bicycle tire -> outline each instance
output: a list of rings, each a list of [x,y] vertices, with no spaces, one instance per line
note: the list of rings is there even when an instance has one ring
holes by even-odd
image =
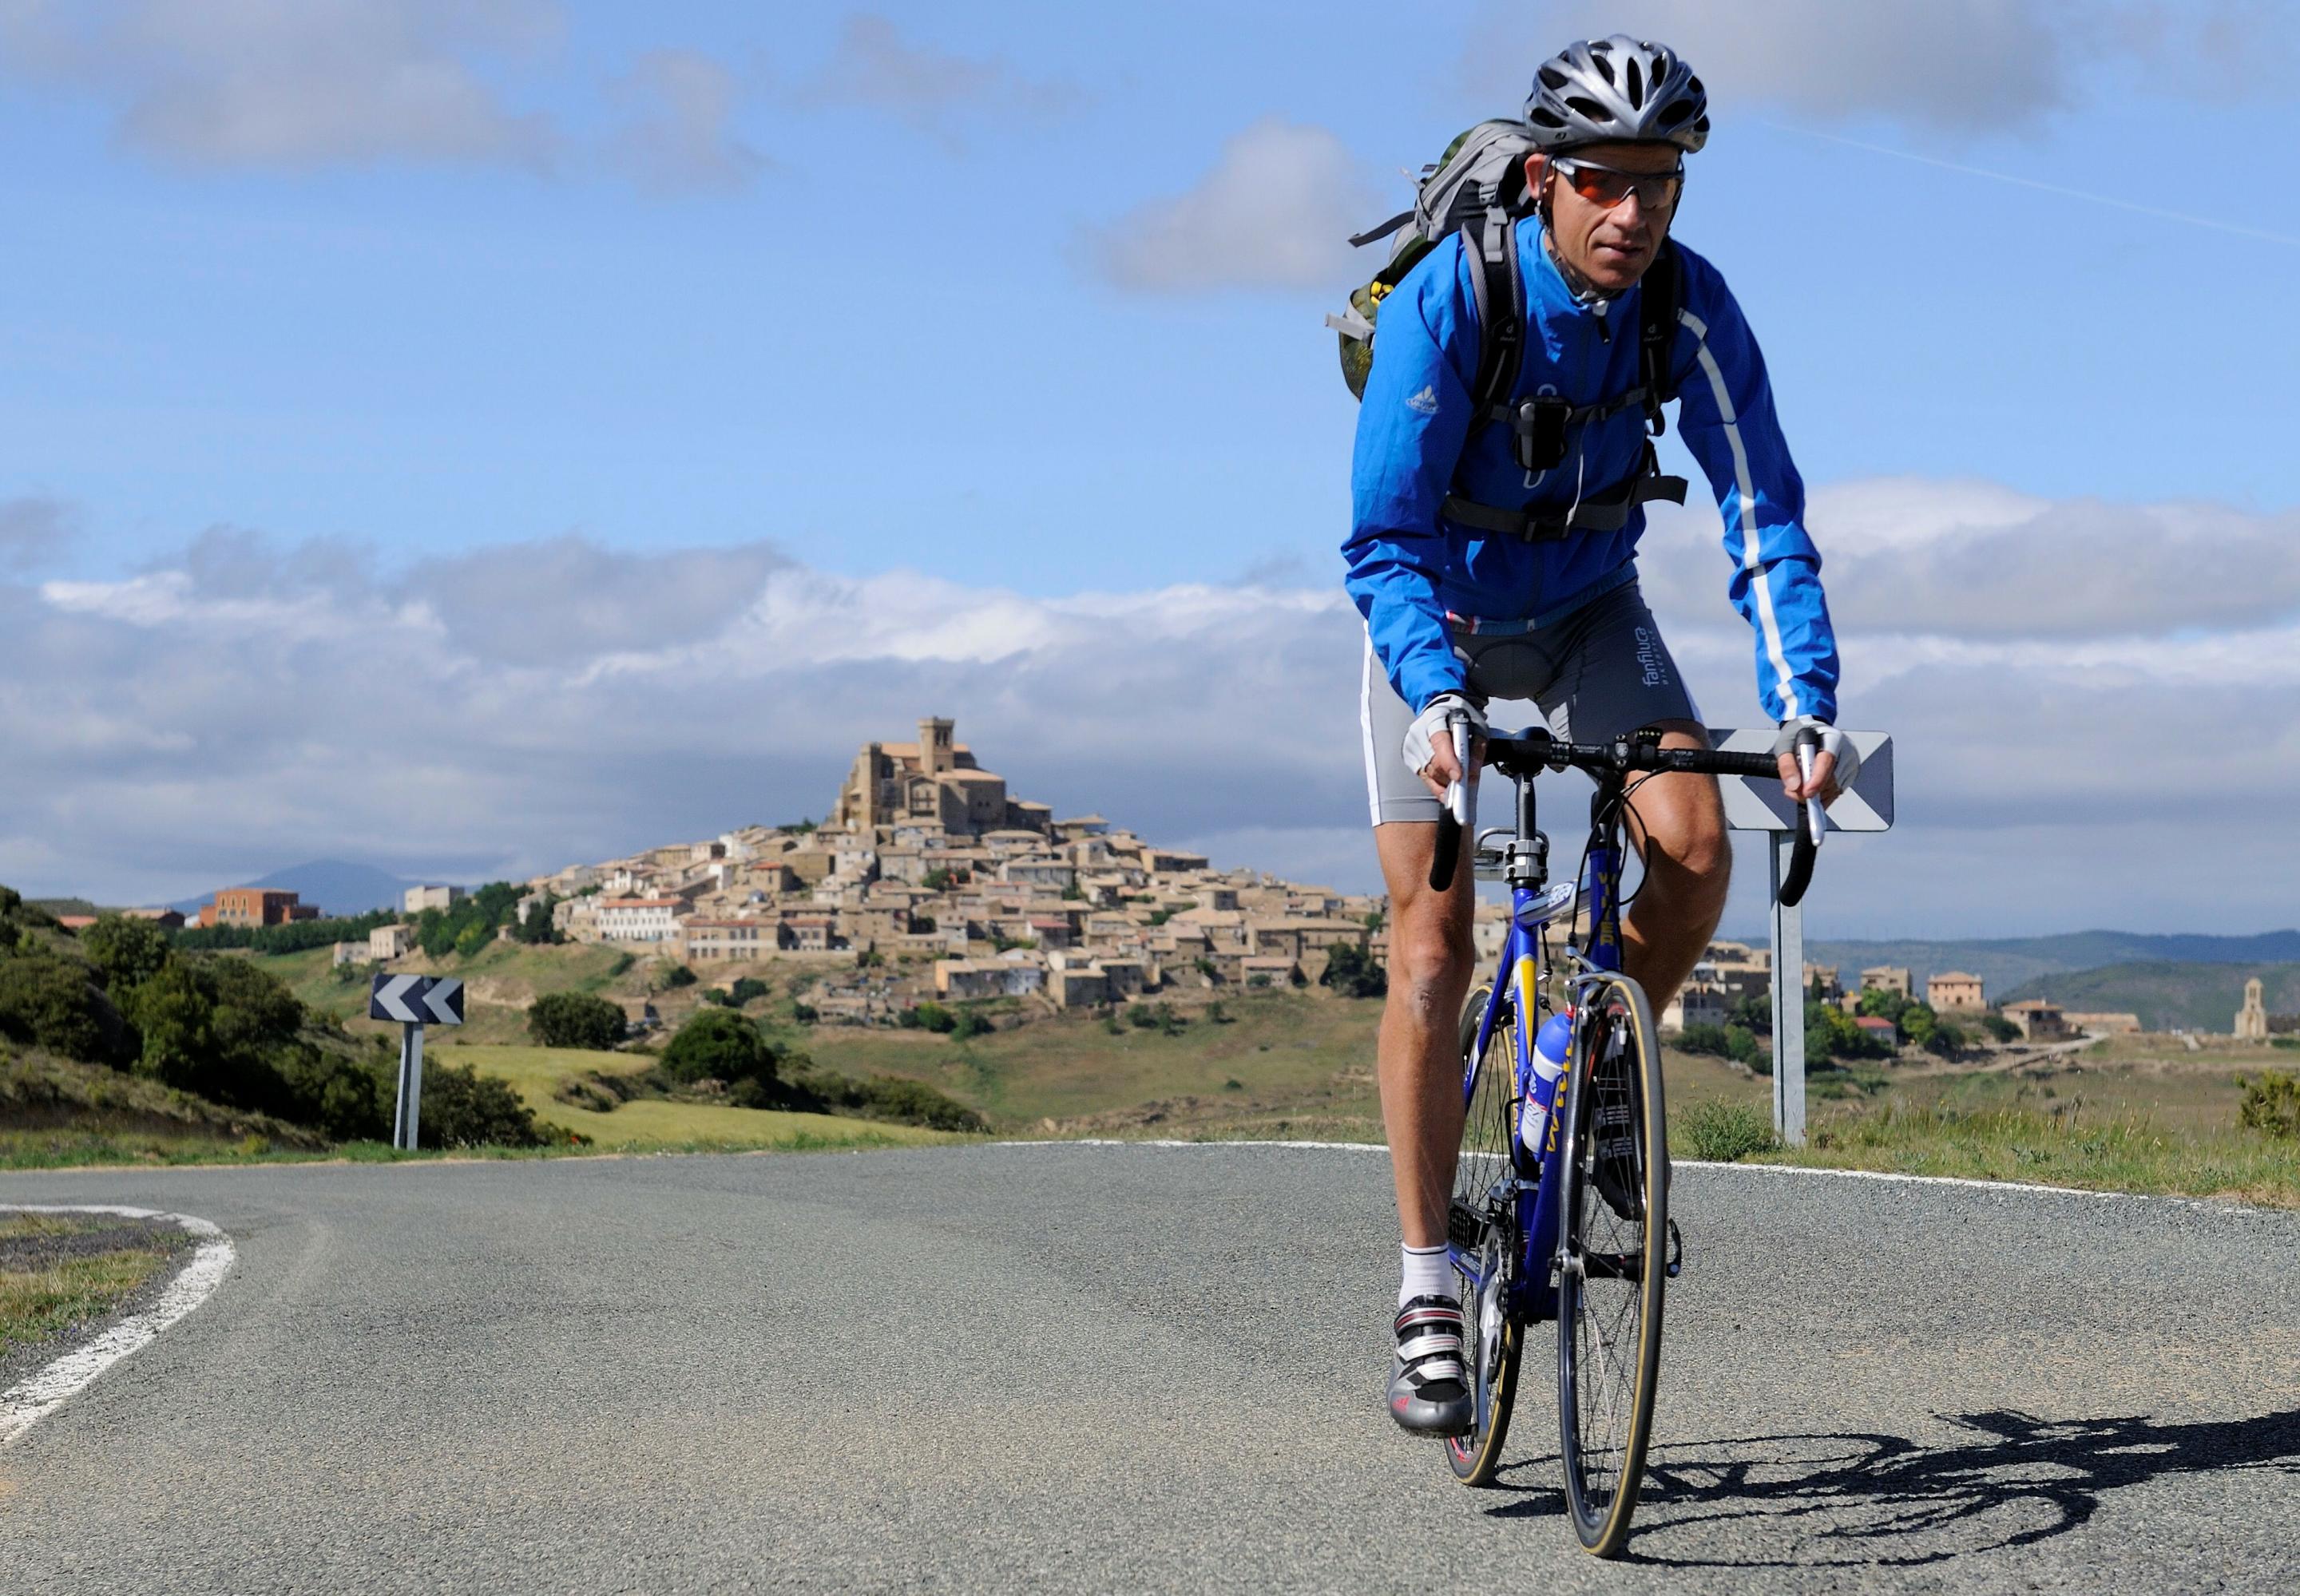
[[[1579,1540],[1595,1556],[1612,1559],[1624,1548],[1641,1486],[1658,1384],[1668,1240],[1668,1161],[1661,1058],[1646,997],[1635,981],[1615,974],[1588,989],[1579,1005],[1571,1075],[1576,1085],[1562,1178],[1564,1260],[1560,1277],[1558,1393],[1567,1502]]]
[[[1503,1175],[1514,1173],[1515,1064],[1510,1006],[1504,1005],[1471,1085],[1449,1208],[1449,1237],[1455,1232],[1454,1209],[1465,1203],[1484,1211],[1489,1226],[1482,1248],[1487,1280],[1481,1288],[1459,1273],[1466,1330],[1464,1366],[1470,1378],[1474,1413],[1471,1432],[1445,1441],[1450,1467],[1466,1486],[1489,1484],[1498,1467],[1513,1405],[1522,1343],[1522,1328],[1505,1307],[1517,1267],[1513,1202],[1498,1214],[1486,1195]],[[1459,1052],[1466,1072],[1491,987],[1482,986],[1471,993],[1462,1013]]]

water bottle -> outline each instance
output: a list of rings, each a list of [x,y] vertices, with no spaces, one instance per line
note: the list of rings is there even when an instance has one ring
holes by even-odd
[[[1536,1036],[1529,1092],[1521,1112],[1520,1140],[1529,1157],[1538,1160],[1543,1155],[1545,1133],[1554,1101],[1557,1084],[1564,1070],[1572,1032],[1572,1020],[1566,1014],[1553,1014],[1540,1027]]]

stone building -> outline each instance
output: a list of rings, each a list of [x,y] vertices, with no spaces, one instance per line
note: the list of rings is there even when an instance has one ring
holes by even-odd
[[[921,719],[915,744],[868,743],[861,749],[838,797],[831,826],[869,839],[879,827],[935,825],[946,835],[973,837],[996,830],[1029,830],[1038,841],[1052,820],[1046,805],[1012,801],[1004,778],[981,769],[970,748],[954,741],[954,722],[946,717]]]
[[[2266,1042],[2270,1033],[2263,999],[2263,984],[2259,977],[2252,977],[2245,983],[2243,1004],[2235,1016],[2234,1035],[2238,1040]]]
[[[1928,1005],[1938,1013],[1979,1012],[1986,1009],[1982,977],[1960,971],[1952,971],[1929,976],[1926,985]]]
[[[2003,1010],[2004,1017],[2016,1027],[2024,1038],[2032,1042],[2046,1042],[2067,1039],[2072,1035],[2065,1013],[2060,1006],[2046,1000],[2038,999],[2006,1004]]]
[[[1904,998],[1913,997],[1913,982],[1912,973],[1906,967],[1879,966],[1863,969],[1861,973],[1862,990],[1890,992]]]

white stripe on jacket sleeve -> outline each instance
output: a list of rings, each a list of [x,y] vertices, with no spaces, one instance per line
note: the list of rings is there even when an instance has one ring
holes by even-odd
[[[1755,495],[1746,451],[1724,377],[1706,343],[1707,325],[1689,310],[1679,310],[1679,320],[1696,334],[1698,361],[1708,378],[1734,462],[1739,510],[1742,568],[1752,575],[1758,626],[1767,656],[1776,671],[1777,694],[1784,711],[1782,720],[1795,719],[1801,712],[1770,589],[1768,574],[1762,564],[1759,535],[1755,516]]]

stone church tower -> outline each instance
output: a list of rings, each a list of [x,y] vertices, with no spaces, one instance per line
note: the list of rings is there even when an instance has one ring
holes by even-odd
[[[2262,982],[2257,977],[2246,981],[2243,1007],[2235,1015],[2234,1035],[2239,1040],[2265,1042],[2269,1036],[2268,1018],[2264,1009]]]

